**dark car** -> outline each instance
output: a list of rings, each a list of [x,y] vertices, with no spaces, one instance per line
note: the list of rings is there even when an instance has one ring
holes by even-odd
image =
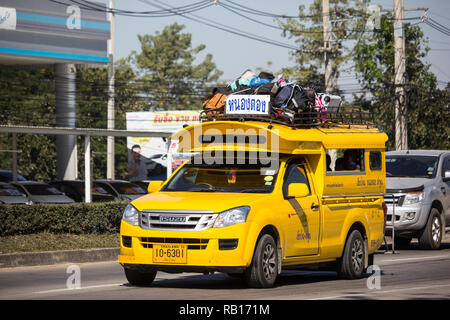
[[[10,170],[0,170],[0,182],[13,182],[13,172]],[[22,175],[18,174],[17,175],[17,181],[28,181]]]
[[[11,184],[15,186],[23,193],[26,193],[31,203],[31,204],[46,203],[74,203],[73,199],[67,196],[61,191],[53,186],[43,182],[18,182]]]
[[[152,180],[145,180],[141,181],[133,181],[132,183],[139,185],[142,189],[147,190],[148,188],[148,186],[151,181]]]
[[[24,192],[22,192],[16,187],[10,184],[2,182],[0,182],[0,204],[29,204],[31,203],[27,196]]]
[[[123,180],[97,180],[92,184],[96,187],[100,187],[104,189],[118,200],[124,200],[131,201],[144,195],[148,192],[140,186],[136,184]]]
[[[55,187],[63,192],[68,196],[73,199],[77,202],[85,202],[85,182],[80,180],[63,180],[59,181],[52,181],[48,183]],[[105,189],[99,186],[93,186],[91,189],[92,202],[101,202],[114,201],[115,197],[107,192]]]

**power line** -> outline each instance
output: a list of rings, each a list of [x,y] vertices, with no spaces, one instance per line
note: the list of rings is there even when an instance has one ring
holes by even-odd
[[[83,2],[74,0],[69,0],[73,3],[77,4],[82,8],[86,10],[101,12],[110,13],[117,15],[136,17],[142,17],[146,18],[151,17],[155,18],[160,17],[167,17],[177,15],[181,13],[186,13],[198,11],[207,8],[213,4],[209,1],[205,0],[175,8],[171,11],[167,10],[145,11],[134,11],[111,8],[107,6],[102,5],[89,1],[83,0]],[[55,0],[48,0],[48,1],[67,6],[69,3],[61,1]]]
[[[184,14],[178,14],[181,16],[192,21],[198,22],[198,23],[227,32],[233,34],[249,39],[250,39],[264,43],[286,48],[292,50],[302,50],[292,45],[280,42],[260,36],[261,35],[252,34],[230,26],[206,18],[193,14],[186,15]],[[167,9],[159,5],[147,0],[138,0],[141,2],[160,8]]]

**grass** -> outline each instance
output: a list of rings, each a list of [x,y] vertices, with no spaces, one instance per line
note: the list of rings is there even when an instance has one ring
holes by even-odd
[[[78,235],[74,234],[65,234],[37,233],[39,234],[24,235],[8,236],[0,237],[0,254],[11,253],[36,252],[43,251],[66,250],[85,249],[120,247],[119,237],[119,233],[104,233],[82,234]]]

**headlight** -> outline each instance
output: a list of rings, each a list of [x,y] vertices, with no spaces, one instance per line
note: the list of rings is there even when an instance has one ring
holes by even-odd
[[[409,205],[417,203],[423,200],[423,192],[411,192],[406,194],[403,204],[404,205]]]
[[[250,210],[250,207],[246,206],[242,206],[244,207],[239,207],[228,210],[223,212],[218,215],[214,223],[213,227],[216,228],[220,228],[229,226],[245,222],[247,218],[248,214]]]
[[[139,222],[139,212],[133,205],[129,204],[125,208],[122,219],[126,222],[132,225],[137,226],[138,226]]]

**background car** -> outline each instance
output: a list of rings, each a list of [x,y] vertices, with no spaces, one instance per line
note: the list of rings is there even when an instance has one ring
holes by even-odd
[[[445,231],[445,227],[450,225],[450,150],[401,150],[386,152],[386,194],[385,201],[388,207],[387,226],[392,227],[393,204],[395,203],[395,241],[399,247],[407,247],[413,238],[418,238],[420,247],[424,249],[438,249]],[[390,227],[387,231],[389,236]]]
[[[55,187],[43,182],[18,182],[16,183],[12,183],[12,185],[16,186],[21,192],[26,194],[31,202],[31,204],[56,203],[74,203],[75,201],[71,198],[67,196],[61,191],[56,188]]]
[[[48,183],[55,187],[64,193],[71,198],[76,202],[85,202],[85,182],[80,180],[62,180],[58,181],[52,181]],[[115,197],[107,192],[105,189],[99,186],[93,186],[91,189],[92,202],[101,202],[114,201]]]
[[[155,154],[150,156],[150,158],[146,158],[145,160],[145,164],[147,171],[147,175],[149,180],[166,180],[167,176],[167,154]]]
[[[30,204],[30,200],[28,198],[25,193],[21,192],[18,188],[10,184],[2,182],[0,182],[0,204]]]
[[[146,190],[148,189],[148,184],[152,181],[150,180],[145,180],[143,181],[133,181],[133,183],[138,185],[139,186],[143,189]]]
[[[0,170],[0,182],[13,182],[13,172],[10,170]],[[17,181],[28,181],[22,175],[18,174],[17,175]]]
[[[124,180],[97,180],[92,184],[96,187],[101,187],[116,198],[116,200],[124,200],[131,201],[144,195],[148,192],[140,186],[134,183],[129,182]]]

